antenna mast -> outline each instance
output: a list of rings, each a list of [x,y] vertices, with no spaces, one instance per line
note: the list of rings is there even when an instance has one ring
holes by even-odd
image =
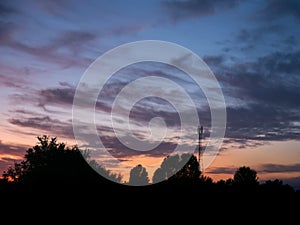
[[[199,127],[198,128],[198,157],[199,169],[201,173],[203,169],[203,162],[201,166],[201,162],[204,160],[201,160],[202,152],[202,142],[201,144],[203,133],[203,126]]]

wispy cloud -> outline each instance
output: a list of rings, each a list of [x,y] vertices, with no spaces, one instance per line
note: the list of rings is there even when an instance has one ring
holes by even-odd
[[[31,128],[39,130],[43,134],[52,135],[57,136],[58,135],[61,137],[74,138],[73,134],[73,130],[71,124],[71,123],[61,121],[57,119],[53,119],[48,116],[44,116],[28,117],[20,116],[19,118],[13,117],[15,118],[11,118],[7,121],[12,124],[20,127],[27,128]]]
[[[275,34],[279,35],[284,31],[284,27],[278,24],[269,25],[267,26],[262,27],[258,27],[251,29],[242,29],[238,35],[238,37],[237,37],[239,42],[255,42],[259,40],[262,40],[265,36],[269,36],[271,34]]]
[[[300,82],[298,77],[299,69],[299,52],[286,53],[278,52],[260,58],[256,60],[242,63],[237,62],[230,66],[226,62],[226,57],[222,55],[216,56],[205,56],[203,60],[213,67],[225,93],[225,98],[231,100],[227,107],[227,124],[224,149],[230,146],[240,147],[238,148],[256,147],[267,141],[299,140],[300,127],[294,122],[300,120],[298,99],[300,98],[300,93],[296,84]],[[174,80],[192,94],[194,89],[190,80],[170,73],[169,69],[154,67],[154,72],[149,65],[147,69],[134,67],[127,71],[120,71],[119,76],[112,77],[102,90],[96,105],[96,109],[110,116],[111,108],[114,100],[123,87],[140,76],[142,77],[155,74],[159,76]],[[131,110],[130,118],[135,128],[146,126],[151,119],[157,116],[163,118],[168,126],[180,127],[180,119],[174,108],[163,99],[151,97],[138,102]],[[35,91],[27,96],[27,101],[36,103],[48,113],[51,105],[71,110],[76,87],[63,81],[59,86]],[[20,126],[43,126],[51,130],[50,123],[59,124],[58,129],[70,131],[71,124],[64,124],[52,119],[47,115],[38,117],[34,116],[10,119],[10,122]],[[210,107],[198,107],[200,122],[208,128],[210,125]],[[96,91],[88,88],[85,97],[92,96],[87,92]],[[26,96],[22,94],[21,98],[24,103]],[[141,130],[137,129],[135,132],[142,135]],[[192,98],[199,99],[200,95],[196,95]],[[70,128],[65,129],[65,125]]]
[[[103,136],[102,135],[101,140],[104,145],[108,150],[112,156],[118,159],[126,159],[126,157],[139,156],[143,156],[160,157],[164,157],[172,153],[173,152],[175,147],[176,147],[176,143],[170,142],[164,142],[160,143],[157,147],[149,151],[142,151],[144,150],[139,151],[132,149],[129,148],[122,143],[121,143],[119,139],[114,136]]]
[[[212,174],[229,174],[233,175],[238,168],[232,167],[210,167],[209,169],[208,167],[208,172]]]
[[[44,107],[46,107],[46,105],[59,105],[64,106],[62,105],[70,106],[72,105],[75,92],[75,87],[66,86],[62,86],[60,87],[53,88],[49,88],[43,89],[38,91],[37,96],[39,96],[39,106]]]
[[[35,2],[39,7],[41,10],[47,13],[57,16],[61,16],[65,13],[68,8],[72,6],[72,1],[68,0],[61,0],[57,1],[53,0],[55,1],[49,1],[51,2],[45,1],[35,1]]]
[[[80,31],[76,31],[71,30],[63,33],[58,38],[54,40],[49,44],[31,45],[18,40],[14,37],[6,38],[6,47],[9,47],[15,50],[44,61],[44,62],[53,63],[60,66],[64,68],[71,67],[86,66],[90,64],[93,59],[88,58],[81,54],[77,55],[82,52],[85,44],[94,39],[94,35],[88,32]]]
[[[287,172],[300,172],[300,163],[296,164],[290,164],[286,165],[280,164],[264,164],[259,167],[259,172],[264,173],[270,173]]]
[[[8,155],[13,155],[11,156],[15,155],[19,157],[24,155],[22,154],[26,153],[25,152],[27,146],[21,145],[10,144],[4,143],[0,140],[0,144],[1,154]]]
[[[1,170],[0,176],[1,178],[2,172],[2,171],[7,170],[8,167],[11,166],[16,162],[18,162],[23,159],[25,153],[28,147],[28,146],[5,143],[0,140],[0,172]]]

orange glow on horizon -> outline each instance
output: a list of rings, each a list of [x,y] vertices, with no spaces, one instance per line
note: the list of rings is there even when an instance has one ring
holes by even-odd
[[[211,164],[206,167],[202,173],[204,175],[213,179],[213,181],[226,180],[233,177],[236,170],[242,166],[249,166],[250,168],[255,170],[260,181],[267,180],[290,178],[293,177],[300,176],[300,172],[288,172],[284,171],[280,172],[263,172],[261,167],[265,164],[273,164],[286,165],[286,166],[299,163],[300,150],[298,149],[299,141],[287,141],[285,142],[275,142],[257,147],[241,149],[240,148],[225,150],[215,157]],[[164,158],[150,157],[144,155],[142,156],[126,158],[129,160],[124,163],[125,167],[123,168],[111,168],[116,169],[123,175],[123,182],[129,180],[129,175],[130,169],[140,164],[146,168],[151,182],[153,174],[160,165]],[[224,168],[229,170],[226,172],[213,173],[213,169]]]
[[[235,149],[225,150],[219,154],[211,164],[205,169],[204,174],[210,177],[215,181],[217,181],[221,179],[225,180],[229,178],[233,178],[234,173],[239,167],[244,166],[248,166],[252,169],[256,170],[259,180],[269,180],[295,177],[299,175],[300,177],[300,172],[290,172],[286,171],[278,172],[263,172],[263,165],[268,164],[276,164],[286,166],[299,163],[300,152],[299,145],[300,141],[287,141],[283,142],[273,142],[268,144],[253,148],[241,149]],[[219,168],[224,168],[233,172],[231,173],[213,173],[212,170]]]

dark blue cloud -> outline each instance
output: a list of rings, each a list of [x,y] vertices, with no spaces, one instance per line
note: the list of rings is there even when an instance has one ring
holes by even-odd
[[[184,19],[196,17],[206,16],[211,15],[217,12],[218,11],[222,11],[232,9],[238,6],[240,1],[238,0],[219,1],[217,0],[187,0],[185,1],[176,0],[172,1],[164,1],[162,4],[163,6],[169,14],[170,17],[174,22]]]
[[[260,13],[261,13],[262,18],[270,20],[279,19],[281,19],[283,17],[290,16],[300,19],[300,2],[297,0],[288,0],[284,1],[278,0],[268,0],[265,5],[265,6]]]
[[[217,56],[207,56],[203,58],[207,63],[214,70],[217,77],[221,83],[226,100],[230,103],[227,107],[227,122],[226,137],[231,138],[242,146],[248,146],[245,144],[255,141],[271,141],[276,140],[280,141],[287,140],[299,140],[300,128],[296,121],[300,121],[300,107],[299,103],[300,95],[299,83],[300,85],[299,50],[292,52],[275,52],[249,61],[235,62],[230,65],[226,62],[227,58],[223,55]]]
[[[0,3],[0,16],[2,16],[2,18],[11,14],[14,14],[18,12],[18,10],[10,4],[11,2],[12,1],[2,0]]]

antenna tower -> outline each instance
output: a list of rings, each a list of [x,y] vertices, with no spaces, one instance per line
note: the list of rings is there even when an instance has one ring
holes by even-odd
[[[198,127],[198,155],[199,171],[202,172],[203,170],[203,164],[202,153],[203,153],[202,149],[202,145],[203,131],[203,126],[199,126],[201,127]]]

